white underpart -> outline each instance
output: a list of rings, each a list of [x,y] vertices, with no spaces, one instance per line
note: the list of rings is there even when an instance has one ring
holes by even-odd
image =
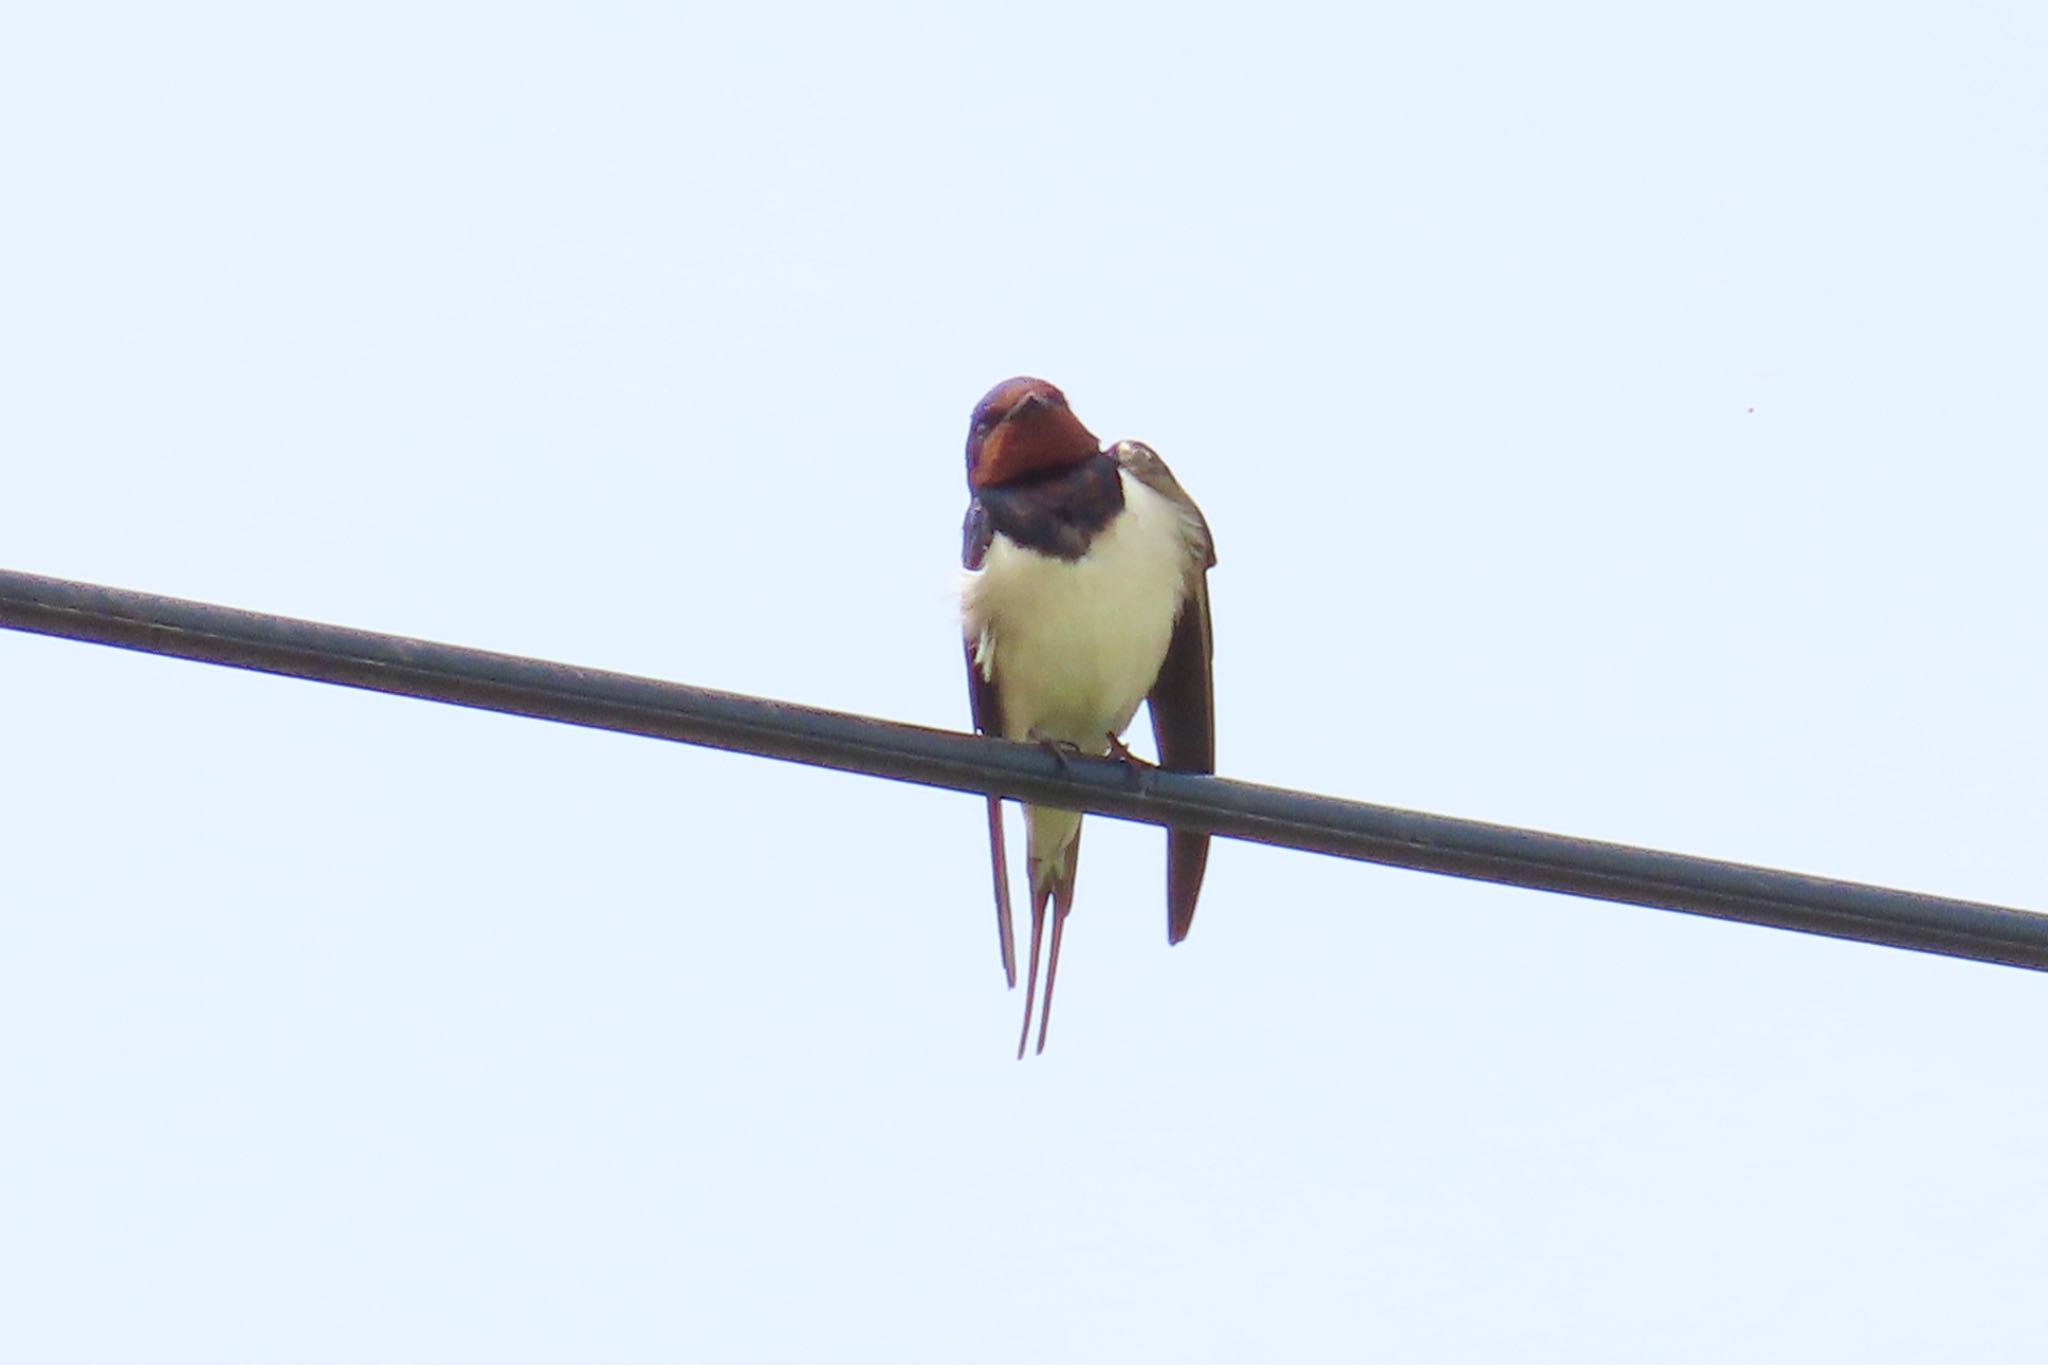
[[[962,592],[964,630],[983,676],[999,684],[1005,738],[1063,741],[1097,756],[1108,752],[1108,735],[1123,733],[1157,678],[1186,594],[1194,552],[1188,522],[1176,505],[1121,470],[1125,506],[1078,560],[1066,561],[1023,547],[996,533],[979,571],[966,575]],[[1028,811],[1033,884],[1037,886],[1059,860],[1081,824],[1078,813],[1033,808]]]

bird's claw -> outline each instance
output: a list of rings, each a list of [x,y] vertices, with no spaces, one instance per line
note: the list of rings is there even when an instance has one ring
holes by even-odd
[[[1072,772],[1071,758],[1084,755],[1079,745],[1069,741],[1046,738],[1041,738],[1038,742],[1052,757],[1058,765],[1063,775],[1071,776]]]
[[[1142,759],[1125,744],[1118,735],[1106,732],[1107,757],[1123,766],[1134,783],[1142,787],[1151,773],[1157,770],[1157,765]],[[1081,746],[1069,741],[1038,736],[1036,742],[1055,760],[1063,775],[1073,775],[1072,758],[1090,756]]]
[[[1142,788],[1157,766],[1139,757],[1114,733],[1106,734],[1109,757],[1123,765],[1133,784]]]
[[[1116,733],[1106,733],[1108,748],[1108,756],[1121,763],[1138,768],[1150,768],[1156,766],[1141,758],[1128,747]]]

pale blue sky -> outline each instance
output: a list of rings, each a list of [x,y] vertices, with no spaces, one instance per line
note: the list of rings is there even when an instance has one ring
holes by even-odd
[[[2040,542],[2048,485],[2048,101],[2041,6],[1404,6],[359,6],[326,12],[206,3],[42,7],[0,31],[1,564],[941,725],[967,717],[952,604],[968,408],[1007,374],[1051,377],[1099,435],[1155,444],[1213,523],[1221,766],[1246,780],[2048,909]],[[1164,946],[1157,831],[1092,822],[1049,1053],[1021,1066],[991,938],[979,803],[960,796],[0,632],[0,1356],[33,1361],[2039,1361],[2048,1260],[2048,982],[2035,975],[1222,843],[1190,941]]]

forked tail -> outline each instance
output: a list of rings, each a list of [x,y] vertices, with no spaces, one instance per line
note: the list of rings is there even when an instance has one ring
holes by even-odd
[[[1027,973],[1027,995],[1017,1056],[1022,1060],[1028,1043],[1037,988],[1040,951],[1048,906],[1052,909],[1053,925],[1051,948],[1045,976],[1045,994],[1036,1051],[1042,1053],[1045,1044],[1057,974],[1063,928],[1073,902],[1081,818],[1076,813],[1027,807],[1028,845],[1027,866],[1030,874],[1032,927]],[[1047,855],[1048,847],[1059,850]]]

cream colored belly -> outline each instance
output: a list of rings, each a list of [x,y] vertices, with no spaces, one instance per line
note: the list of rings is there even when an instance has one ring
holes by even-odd
[[[1122,732],[1158,677],[1185,590],[1188,549],[1178,510],[1125,474],[1126,510],[1097,537],[1088,554],[1071,563],[1025,549],[998,534],[979,572],[968,576],[963,596],[965,626],[985,675],[996,681],[1002,700],[1005,737],[1060,740],[1097,754],[1108,752],[1108,735]]]

